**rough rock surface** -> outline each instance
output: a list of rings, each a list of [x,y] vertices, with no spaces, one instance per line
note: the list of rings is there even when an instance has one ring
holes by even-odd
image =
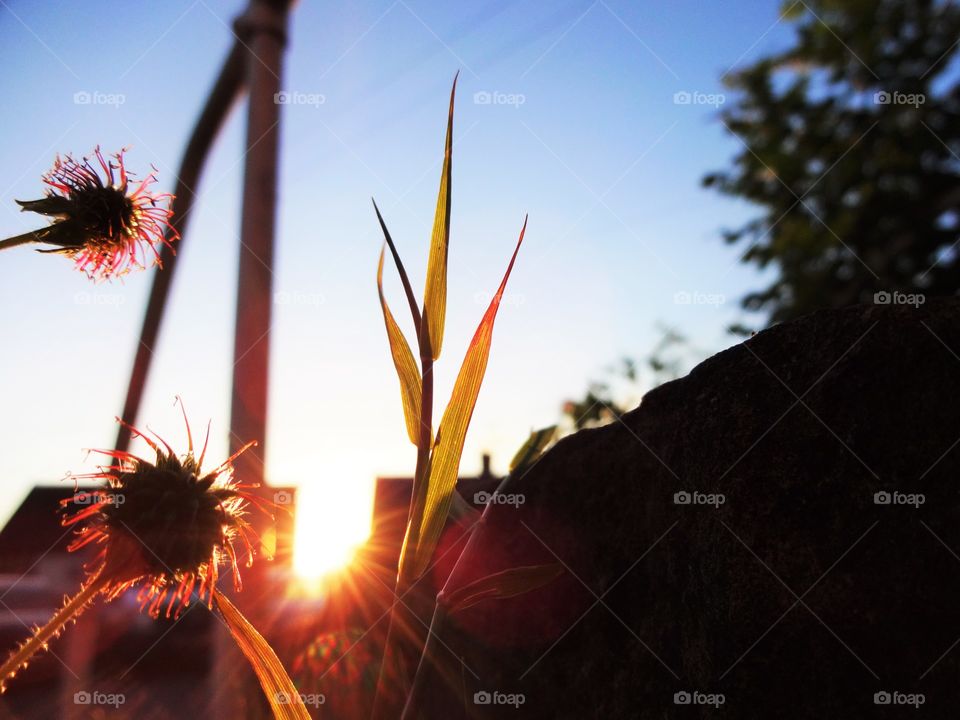
[[[568,437],[504,489],[524,501],[496,506],[467,565],[470,577],[516,565],[560,561],[568,569],[560,579],[521,598],[480,604],[450,621],[441,636],[460,683],[432,683],[427,717],[622,718],[715,717],[775,718],[956,717],[960,703],[960,302],[948,300],[919,306],[861,306],[821,312],[772,328],[703,362],[688,376],[654,390],[621,422]],[[677,493],[697,491],[697,499],[723,504],[677,504]],[[691,693],[690,706],[677,705],[675,693]],[[890,492],[894,502],[878,505],[876,493]],[[920,711],[899,704],[919,701]]]

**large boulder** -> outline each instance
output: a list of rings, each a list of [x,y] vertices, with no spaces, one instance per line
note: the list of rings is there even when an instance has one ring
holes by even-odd
[[[580,432],[560,442],[527,472],[509,480],[502,492],[514,499],[495,506],[461,569],[466,579],[512,566],[559,561],[565,573],[551,584],[519,598],[476,605],[448,621],[439,637],[442,655],[454,671],[445,682],[431,682],[425,717],[473,717],[598,718],[732,717],[767,718],[951,717],[960,703],[960,302],[948,300],[917,306],[876,305],[824,311],[770,329],[709,359],[683,378],[650,391],[638,408],[607,427]]]

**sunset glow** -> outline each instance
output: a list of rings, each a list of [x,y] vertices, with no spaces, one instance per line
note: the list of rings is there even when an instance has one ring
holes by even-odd
[[[352,560],[357,549],[367,541],[371,532],[373,501],[373,487],[370,481],[351,477],[346,474],[336,473],[321,481],[303,485],[298,493],[297,507],[295,521],[293,567],[297,575],[304,581],[321,581],[348,565]]]

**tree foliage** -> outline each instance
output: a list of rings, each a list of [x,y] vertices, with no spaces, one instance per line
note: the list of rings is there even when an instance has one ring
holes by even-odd
[[[727,170],[707,175],[703,184],[760,206],[761,214],[740,228],[724,232],[726,241],[744,247],[742,261],[775,270],[775,279],[768,288],[748,294],[742,301],[746,309],[768,312],[772,322],[790,319],[815,309],[872,301],[875,293],[899,291],[932,295],[955,294],[960,278],[960,261],[955,250],[960,228],[960,82],[955,61],[960,37],[960,9],[955,3],[926,0],[800,0],[785,3],[783,19],[795,27],[795,44],[728,75],[726,81],[738,97],[722,115],[723,123],[743,144]]]
[[[627,356],[622,358],[614,365],[606,368],[603,379],[591,380],[584,396],[578,400],[568,400],[563,404],[562,413],[567,433],[587,428],[603,426],[614,421],[635,407],[644,393],[681,376],[691,367],[704,359],[708,354],[693,346],[687,337],[674,328],[658,324],[657,331],[661,338],[646,356],[638,360]]]

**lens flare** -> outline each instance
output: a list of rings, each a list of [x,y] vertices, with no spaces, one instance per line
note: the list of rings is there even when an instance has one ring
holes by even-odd
[[[357,550],[369,539],[372,527],[373,484],[370,480],[353,477],[348,474],[332,474],[325,479],[301,486],[298,492],[295,520],[293,565],[296,575],[307,584],[320,583],[351,563]]]

